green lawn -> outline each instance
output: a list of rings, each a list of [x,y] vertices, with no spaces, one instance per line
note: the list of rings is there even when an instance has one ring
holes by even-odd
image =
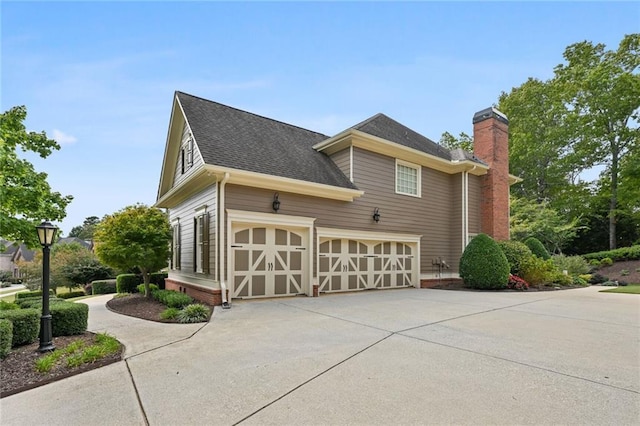
[[[632,285],[615,287],[610,289],[604,290],[599,291],[601,292],[618,293],[639,294],[640,294],[640,284],[634,284]]]

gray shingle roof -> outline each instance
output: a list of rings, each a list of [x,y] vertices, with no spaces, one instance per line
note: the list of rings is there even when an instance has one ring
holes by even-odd
[[[180,92],[176,92],[198,147],[206,164],[215,165],[306,181],[352,189],[357,189],[326,154],[314,150],[312,146],[328,138],[328,136],[257,115]]]
[[[368,119],[354,126],[353,129],[394,142],[407,147],[451,161],[452,157],[451,152],[447,149],[383,114],[379,113]]]

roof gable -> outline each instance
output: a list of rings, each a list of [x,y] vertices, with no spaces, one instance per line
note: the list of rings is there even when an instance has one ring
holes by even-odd
[[[190,95],[182,92],[176,92],[176,96],[182,108],[186,120],[191,129],[196,144],[206,164],[219,166],[351,189],[357,189],[326,154],[313,149],[313,145],[329,138],[328,136]]]

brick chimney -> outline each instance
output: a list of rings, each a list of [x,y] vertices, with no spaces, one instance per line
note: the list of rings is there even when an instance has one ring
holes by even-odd
[[[491,107],[476,113],[473,118],[474,132],[474,155],[487,164],[490,168],[487,174],[482,176],[481,193],[481,231],[491,236],[496,240],[508,240],[510,235],[509,230],[509,168],[508,145],[508,119],[503,113]]]

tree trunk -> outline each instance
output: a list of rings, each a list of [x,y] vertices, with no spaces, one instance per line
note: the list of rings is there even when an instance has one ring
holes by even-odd
[[[143,278],[143,282],[145,287],[145,297],[150,298],[151,298],[150,283],[150,275],[146,269],[140,268],[141,273]]]
[[[615,249],[617,244],[616,232],[617,212],[616,214],[617,204],[618,169],[619,154],[618,149],[614,142],[612,142],[612,151],[611,174],[611,194],[609,212],[609,249],[611,250]]]

